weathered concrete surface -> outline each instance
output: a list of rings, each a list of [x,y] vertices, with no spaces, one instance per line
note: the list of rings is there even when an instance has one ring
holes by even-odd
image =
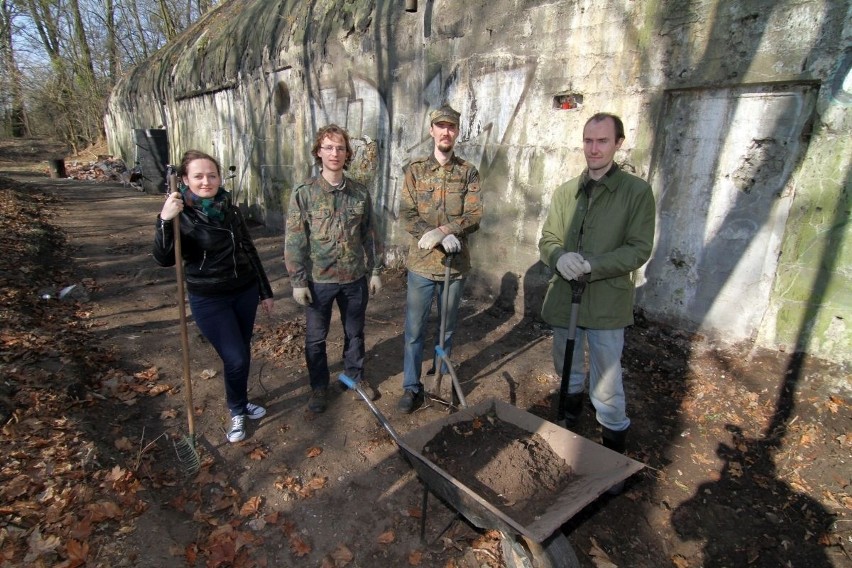
[[[280,226],[290,188],[311,171],[310,147],[314,130],[329,121],[345,125],[355,138],[357,156],[351,172],[369,184],[381,213],[388,264],[400,262],[408,238],[397,221],[402,165],[430,149],[427,110],[445,100],[463,113],[459,154],[480,166],[487,204],[481,231],[473,238],[475,271],[471,289],[537,312],[548,272],[538,261],[536,244],[553,189],[582,170],[581,130],[588,116],[603,109],[623,116],[628,137],[616,160],[651,181],[659,200],[659,231],[655,252],[642,277],[638,303],[650,316],[733,341],[754,341],[765,346],[804,350],[835,361],[849,361],[852,345],[849,235],[852,78],[852,8],[847,0],[776,1],[586,0],[459,2],[421,0],[418,13],[404,13],[402,2],[228,1],[127,77],[114,90],[107,117],[111,150],[133,160],[132,128],[167,127],[175,160],[184,149],[199,147],[238,167],[233,189],[250,214],[272,226]],[[562,101],[579,103],[563,110]]]

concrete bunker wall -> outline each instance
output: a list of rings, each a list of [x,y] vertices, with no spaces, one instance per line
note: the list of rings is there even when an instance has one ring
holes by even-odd
[[[617,162],[652,182],[658,198],[658,235],[654,255],[640,276],[638,303],[650,316],[733,341],[754,341],[763,346],[803,349],[835,361],[851,352],[848,216],[850,197],[850,14],[841,0],[712,2],[658,1],[425,2],[416,14],[405,13],[401,2],[280,1],[227,1],[119,84],[111,99],[107,117],[111,150],[132,160],[132,129],[166,127],[175,153],[196,146],[237,167],[231,186],[252,217],[280,228],[290,189],[313,170],[309,151],[315,129],[331,121],[345,126],[353,137],[357,155],[350,173],[369,184],[382,219],[388,264],[400,264],[408,237],[397,222],[402,165],[430,150],[428,110],[446,100],[463,113],[458,154],[479,166],[487,197],[482,229],[472,238],[475,269],[470,290],[531,314],[537,313],[550,271],[538,261],[537,242],[553,189],[583,169],[581,129],[590,114],[604,109],[623,116],[628,135]]]

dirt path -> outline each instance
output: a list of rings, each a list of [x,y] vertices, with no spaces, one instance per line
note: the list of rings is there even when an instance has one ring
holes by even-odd
[[[60,202],[56,222],[66,231],[81,282],[85,281],[90,299],[82,304],[97,341],[115,351],[126,376],[106,378],[103,393],[131,378],[144,387],[116,415],[100,416],[102,437],[129,441],[121,466],[132,468],[145,484],[147,509],[99,555],[98,566],[182,567],[195,558],[198,566],[500,566],[498,537],[458,522],[441,535],[455,513],[436,499],[429,500],[426,546],[419,541],[421,484],[367,408],[348,393],[335,395],[325,415],[307,413],[307,375],[302,358],[303,320],[281,262],[282,236],[255,229],[254,236],[277,297],[275,316],[258,320],[249,396],[268,407],[268,416],[251,426],[246,441],[229,445],[224,436],[226,417],[218,358],[190,325],[195,415],[203,465],[200,474],[185,480],[168,439],[186,433],[174,270],[156,268],[149,253],[154,221],[161,200],[117,185],[39,180]],[[599,499],[563,527],[583,566],[682,567],[748,565],[834,567],[849,566],[852,541],[849,455],[852,448],[852,419],[842,370],[776,353],[741,353],[719,350],[699,339],[641,322],[629,332],[624,364],[633,427],[627,453],[650,466],[632,478],[625,495]],[[483,301],[465,300],[454,358],[469,404],[493,397],[548,418],[550,395],[558,385],[550,360],[550,337],[543,326]],[[382,394],[376,404],[402,434],[447,415],[438,403],[405,417],[394,410],[401,388],[404,281],[401,273],[392,273],[368,308],[367,343],[368,379]],[[328,349],[333,373],[340,372],[341,328],[335,317]],[[600,437],[589,409],[576,431],[594,441]]]

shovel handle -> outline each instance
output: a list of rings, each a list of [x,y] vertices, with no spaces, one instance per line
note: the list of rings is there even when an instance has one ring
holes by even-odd
[[[556,421],[558,423],[566,419],[567,405],[568,389],[573,360],[573,353],[575,345],[576,331],[579,315],[579,310],[582,297],[586,284],[586,275],[580,275],[577,279],[569,281],[572,292],[572,301],[568,332],[568,337],[566,342],[560,386],[557,403]]]

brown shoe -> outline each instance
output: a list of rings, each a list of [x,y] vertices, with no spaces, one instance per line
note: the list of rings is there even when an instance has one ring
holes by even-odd
[[[328,392],[328,388],[319,388],[313,390],[308,401],[308,408],[311,412],[318,413],[322,413],[327,409]]]
[[[367,382],[362,380],[357,383],[360,388],[364,393],[368,399],[368,400],[373,401],[378,398],[378,394],[376,390]],[[362,401],[364,400],[362,396],[354,389],[350,389],[355,400]]]

